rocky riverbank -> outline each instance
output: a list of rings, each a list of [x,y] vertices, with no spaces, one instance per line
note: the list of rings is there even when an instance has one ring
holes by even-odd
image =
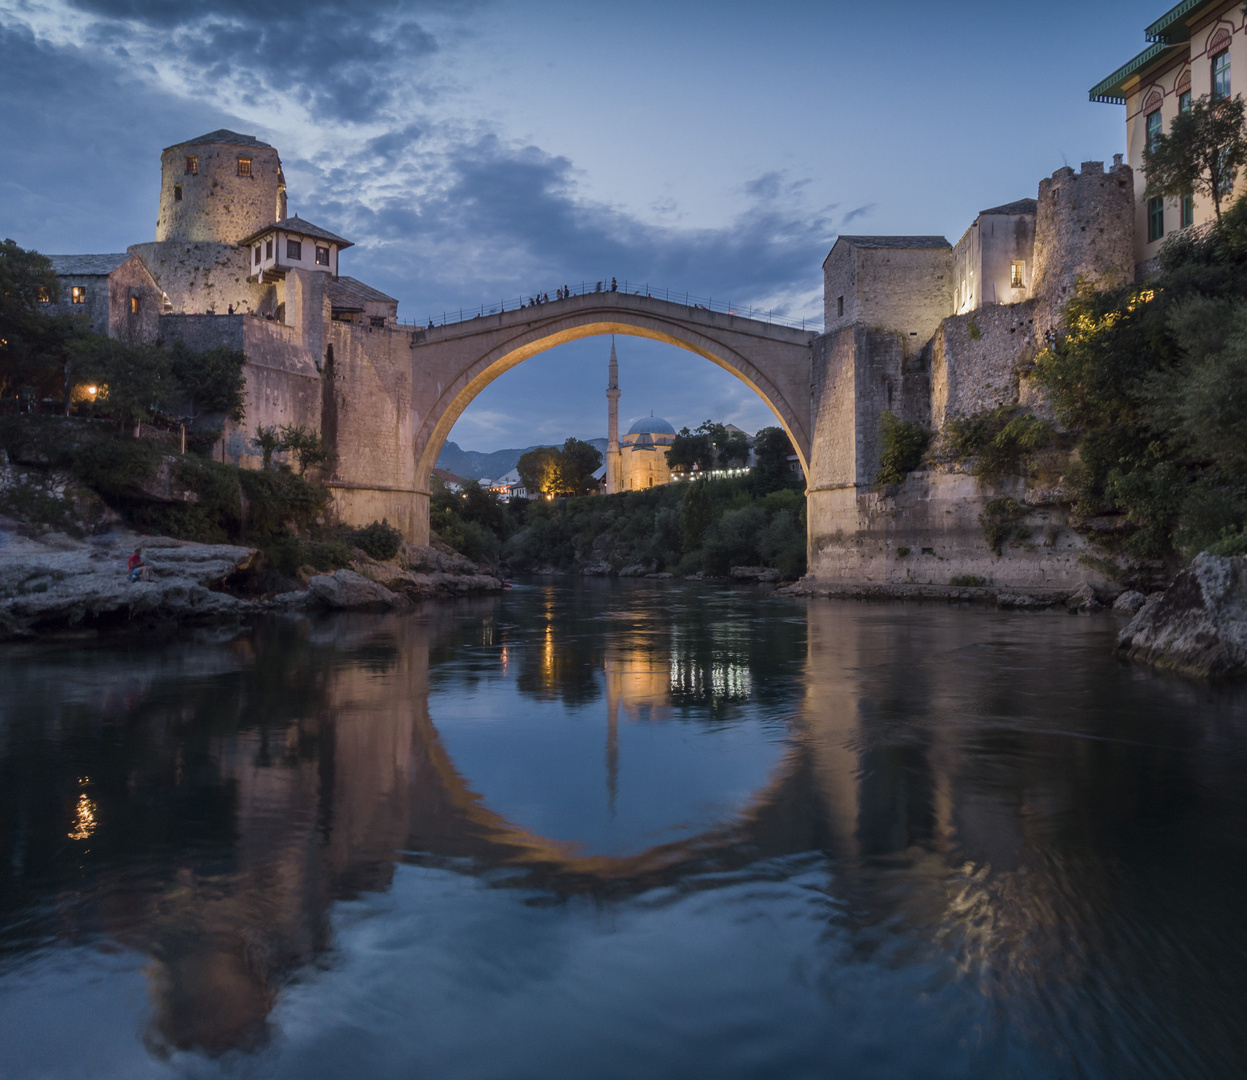
[[[291,610],[403,610],[422,600],[502,589],[502,581],[461,556],[431,548],[403,547],[392,562],[373,561],[360,551],[351,566],[332,574],[302,573],[301,588],[264,594],[254,591],[259,552],[254,547],[215,545],[138,535],[120,528],[82,541],[56,532],[31,538],[0,528],[0,641],[86,630],[114,632],[174,624],[198,624],[237,620],[263,612]],[[134,547],[141,547],[148,570],[144,580],[130,582],[126,562]]]

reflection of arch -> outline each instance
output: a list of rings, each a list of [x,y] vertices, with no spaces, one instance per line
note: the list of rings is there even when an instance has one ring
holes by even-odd
[[[493,316],[428,332],[412,347],[416,371],[437,384],[419,421],[415,437],[416,490],[427,490],[428,479],[439,452],[460,414],[489,383],[521,362],[558,345],[590,336],[617,334],[645,337],[696,353],[737,376],[762,398],[792,439],[802,468],[808,478],[811,441],[809,394],[810,344],[815,334],[643,297],[620,294],[592,294],[540,308]]]

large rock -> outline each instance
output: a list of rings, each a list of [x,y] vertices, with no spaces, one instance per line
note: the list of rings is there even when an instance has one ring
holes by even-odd
[[[502,579],[484,572],[470,560],[458,554],[447,555],[430,548],[421,549],[409,547],[403,551],[431,552],[436,558],[400,556],[401,565],[371,559],[359,552],[351,566],[358,574],[400,596],[412,601],[439,597],[461,596],[469,593],[496,591],[503,589]],[[423,571],[409,568],[414,565],[419,566],[440,565],[448,569]]]
[[[138,540],[117,536],[84,543],[63,539],[62,543],[10,542],[0,553],[0,638],[22,636],[83,625],[90,626],[116,622],[138,624],[167,621],[206,620],[237,616],[258,606],[213,589],[230,574],[246,566],[255,555],[255,549],[226,545],[205,545],[160,538]],[[136,545],[142,544],[144,561],[150,568],[150,579],[131,583],[125,563]]]
[[[735,581],[753,583],[777,583],[780,579],[780,574],[778,570],[772,568],[736,566],[731,568],[731,578]]]
[[[311,598],[324,606],[334,610],[385,610],[410,607],[411,603],[407,598],[352,570],[342,568],[331,575],[317,575],[309,579],[308,587]]]
[[[1167,669],[1203,677],[1247,674],[1247,556],[1223,557],[1202,553],[1177,577],[1167,591],[1151,596],[1119,636],[1116,647],[1130,658]]]

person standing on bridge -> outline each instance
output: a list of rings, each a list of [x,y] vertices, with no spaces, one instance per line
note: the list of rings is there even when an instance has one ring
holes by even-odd
[[[617,279],[613,276],[611,280],[610,292],[617,292]]]

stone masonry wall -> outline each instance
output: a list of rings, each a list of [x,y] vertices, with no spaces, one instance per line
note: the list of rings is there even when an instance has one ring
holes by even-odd
[[[280,300],[276,284],[249,283],[249,252],[232,244],[170,241],[132,245],[128,250],[139,256],[160,288],[168,297],[175,314],[200,314],[212,311],[224,316],[231,304],[237,311],[273,314]]]
[[[857,282],[857,321],[873,330],[894,332],[901,335],[906,355],[920,350],[932,336],[942,320],[952,313],[953,263],[952,248],[864,249],[859,250]]]
[[[1036,302],[1030,301],[1016,305],[995,305],[944,320],[933,339],[931,353],[931,425],[938,430],[950,419],[973,415],[1017,402],[1019,394],[1019,365],[1027,366],[1035,355],[1034,319]]]
[[[156,340],[162,307],[161,291],[140,259],[132,257],[115,269],[110,276],[108,325],[110,336],[137,342],[150,342]],[[137,300],[137,311],[132,310],[132,300]]]

